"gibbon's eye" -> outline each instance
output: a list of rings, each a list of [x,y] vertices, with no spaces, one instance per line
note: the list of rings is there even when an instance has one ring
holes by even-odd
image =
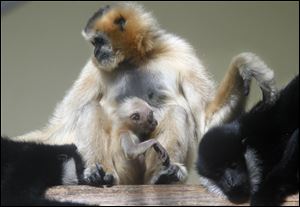
[[[95,37],[91,42],[94,46],[98,45],[96,46],[102,46],[106,44],[107,44],[107,42],[105,38],[101,36],[97,36],[99,37]]]
[[[140,114],[139,113],[135,113],[133,114],[129,117],[133,120],[138,121],[140,118]]]
[[[124,17],[120,16],[119,18],[115,19],[114,24],[118,25],[121,31],[124,31],[125,29],[125,27],[126,21]]]

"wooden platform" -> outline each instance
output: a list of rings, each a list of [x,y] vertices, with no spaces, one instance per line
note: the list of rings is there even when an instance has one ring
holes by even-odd
[[[77,202],[94,205],[107,205],[111,206],[126,205],[210,205],[214,206],[219,205],[227,205],[232,206],[235,205],[226,200],[215,196],[209,193],[201,187],[196,185],[141,185],[119,186],[121,185],[108,188],[99,188],[87,186],[59,186],[52,188],[47,191],[47,197],[62,201],[68,201]],[[299,206],[299,195],[295,195],[288,198],[284,205],[291,206]],[[242,205],[250,205],[246,203]]]

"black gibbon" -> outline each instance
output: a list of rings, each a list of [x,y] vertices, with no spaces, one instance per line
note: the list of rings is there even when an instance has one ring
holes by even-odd
[[[243,114],[238,118],[230,123],[226,124],[210,129],[204,136],[199,146],[197,168],[200,175],[200,181],[212,191],[225,195],[231,202],[242,202],[246,201],[250,198],[251,205],[277,205],[281,204],[286,196],[299,191],[299,134],[298,130],[299,124],[299,77],[297,76],[280,92],[277,100],[273,103],[267,103],[263,101],[258,102],[249,112]]]
[[[83,205],[83,204],[68,202],[62,202],[46,199],[44,196],[45,190],[52,186],[66,184],[87,184],[102,185],[99,173],[100,174],[105,172],[99,168],[94,174],[94,180],[87,181],[83,179],[84,164],[79,154],[75,145],[49,145],[26,142],[15,142],[5,137],[1,137],[1,205],[24,205],[28,206],[35,205],[39,206],[40,205]]]

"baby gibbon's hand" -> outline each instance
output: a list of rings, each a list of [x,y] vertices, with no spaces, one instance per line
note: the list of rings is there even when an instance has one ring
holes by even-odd
[[[170,159],[168,153],[165,149],[161,144],[157,142],[153,147],[156,152],[158,153],[163,164],[163,166],[167,167],[170,166]]]

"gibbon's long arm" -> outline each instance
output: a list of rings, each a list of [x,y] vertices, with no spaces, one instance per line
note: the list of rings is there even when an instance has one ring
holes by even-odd
[[[235,118],[240,112],[244,110],[245,105],[248,93],[249,93],[251,79],[254,78],[258,83],[261,89],[263,94],[263,98],[264,102],[271,104],[277,100],[277,90],[275,82],[273,70],[268,67],[258,56],[252,53],[242,53],[234,57],[224,78],[220,84],[216,93],[213,99],[206,107],[206,129],[205,131],[211,127],[220,123],[228,122]]]
[[[297,188],[299,192],[299,188],[295,187],[297,182],[299,182],[295,175],[295,172],[298,172],[299,166],[299,129],[297,128],[292,135],[287,143],[281,159],[279,163],[269,172],[258,189],[252,196],[250,202],[251,205],[262,205],[269,204],[271,200],[273,205],[277,205],[283,203],[284,197],[297,192]]]
[[[121,140],[121,144],[123,151],[125,155],[128,159],[135,159],[139,156],[145,153],[149,148],[153,147],[155,150],[160,156],[160,158],[164,166],[168,166],[169,164],[169,157],[167,152],[156,140],[152,139],[136,144],[133,140],[132,136],[136,136],[135,135],[129,132],[124,132],[120,134]],[[138,139],[137,136],[136,139]]]

